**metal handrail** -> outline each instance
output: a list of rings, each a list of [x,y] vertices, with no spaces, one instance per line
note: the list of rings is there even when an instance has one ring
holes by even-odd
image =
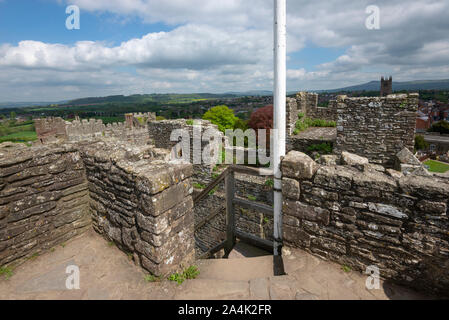
[[[273,208],[269,206],[235,197],[235,181],[234,174],[238,173],[257,176],[273,177],[273,172],[264,168],[257,168],[235,165],[231,165],[225,170],[215,179],[199,194],[193,199],[195,205],[209,195],[209,193],[225,179],[226,185],[226,240],[202,255],[200,258],[207,258],[224,248],[226,252],[225,257],[227,257],[234,247],[237,238],[243,241],[248,241],[252,244],[260,247],[264,249],[268,248],[273,242],[258,238],[248,234],[236,231],[235,222],[235,216],[234,203],[245,208],[260,211],[264,214],[274,216]],[[199,230],[208,222],[217,216],[222,210],[216,212],[211,214],[196,225],[195,231]]]

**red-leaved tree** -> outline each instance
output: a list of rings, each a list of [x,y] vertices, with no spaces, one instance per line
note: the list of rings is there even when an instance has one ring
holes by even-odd
[[[269,105],[259,109],[253,113],[252,114],[249,123],[248,122],[249,127],[255,130],[258,135],[257,129],[267,129],[267,135],[266,139],[267,143],[267,147],[269,147],[270,141],[270,133],[272,128],[273,130],[273,122],[274,112],[273,105]]]

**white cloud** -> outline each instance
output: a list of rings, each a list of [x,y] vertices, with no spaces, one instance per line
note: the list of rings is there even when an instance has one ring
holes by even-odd
[[[131,39],[113,47],[101,42],[84,41],[69,45],[22,40],[16,47],[6,44],[0,45],[0,100],[20,100],[24,93],[62,98],[75,96],[159,92],[217,92],[256,89],[270,89],[272,82],[272,0],[235,0],[217,1],[195,0],[95,0],[72,0],[64,2],[79,5],[81,12],[88,11],[98,13],[109,12],[126,21],[131,17],[138,17],[145,23],[161,22],[173,26],[170,32],[150,33],[138,39]],[[288,0],[288,50],[290,55],[308,45],[329,48],[347,49],[340,57],[314,67],[296,67],[288,71],[288,90],[332,88],[378,79],[381,74],[393,74],[396,80],[408,80],[426,78],[448,78],[449,34],[449,2],[444,0],[361,0],[356,2],[342,0],[322,1]],[[381,30],[373,31],[365,29],[365,8],[373,3],[381,8]]]

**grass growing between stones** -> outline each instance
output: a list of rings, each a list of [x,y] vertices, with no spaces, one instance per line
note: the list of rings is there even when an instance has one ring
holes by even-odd
[[[3,266],[5,267],[0,267],[0,276],[4,276],[4,277],[7,281],[13,274],[13,270],[9,267]]]
[[[202,190],[206,188],[207,187],[203,184],[199,183],[194,183],[193,186],[195,189],[200,189]]]
[[[186,280],[191,280],[195,279],[199,276],[200,272],[196,266],[191,266],[185,270],[181,273],[175,273],[169,276],[167,280],[175,282],[179,285],[180,285]]]
[[[295,129],[294,131],[294,135],[298,135],[301,132],[306,130],[311,127],[336,127],[336,122],[334,121],[329,121],[321,119],[314,119],[306,118],[304,113],[300,113],[298,116],[298,120],[296,123]]]
[[[159,277],[149,274],[151,275],[146,275],[144,278],[146,282],[152,283],[156,282],[160,282],[162,279],[163,278]]]
[[[32,260],[30,261],[37,259],[39,257],[39,253],[34,253],[33,255],[28,258],[28,260]]]
[[[274,187],[274,181],[273,179],[269,179],[265,182],[265,186],[273,188],[271,187]]]
[[[343,264],[342,269],[345,273],[350,273],[352,270],[352,268],[346,265],[344,265]]]
[[[253,201],[253,202],[257,200],[257,197],[256,197],[252,195],[248,195],[247,198],[249,201]]]

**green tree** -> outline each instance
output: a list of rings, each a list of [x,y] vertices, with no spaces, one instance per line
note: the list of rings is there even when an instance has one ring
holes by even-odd
[[[238,118],[235,115],[233,110],[228,108],[226,105],[217,106],[212,108],[205,113],[202,120],[208,120],[212,123],[218,126],[219,130],[224,133],[228,129],[234,129]]]
[[[444,120],[434,123],[429,131],[432,132],[438,132],[444,134],[449,134],[449,122]]]
[[[415,149],[416,151],[421,150],[426,150],[429,146],[429,144],[427,143],[422,135],[417,135],[415,138]]]
[[[245,131],[249,129],[248,122],[248,121],[243,120],[239,118],[238,117],[235,123],[234,128],[235,130],[240,129],[245,132]]]
[[[16,118],[16,114],[13,110],[10,114],[10,120],[15,120]]]

